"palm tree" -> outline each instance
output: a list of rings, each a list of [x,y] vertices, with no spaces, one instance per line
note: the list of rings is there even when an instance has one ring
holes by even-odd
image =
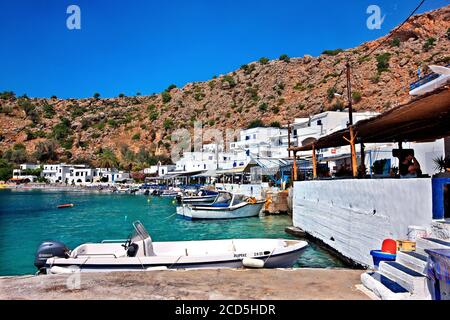
[[[116,156],[112,150],[107,148],[102,150],[102,151],[99,155],[97,162],[99,167],[104,168],[113,168],[118,166],[118,160]]]

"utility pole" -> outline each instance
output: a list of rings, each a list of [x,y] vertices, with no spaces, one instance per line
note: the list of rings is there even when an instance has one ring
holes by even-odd
[[[346,65],[347,71],[347,88],[349,107],[349,123],[348,125],[350,133],[350,139],[348,140],[350,144],[351,148],[351,155],[352,169],[353,177],[357,177],[358,175],[358,170],[356,150],[355,143],[356,145],[356,137],[353,126],[353,114],[352,101],[351,78],[351,67],[349,62],[348,61]]]
[[[291,124],[292,123],[288,122],[288,156],[290,159],[291,155],[291,149],[290,151],[291,143]]]
[[[347,73],[347,86],[349,106],[348,105],[349,111],[349,126],[352,126],[353,124],[353,115],[352,98],[351,79],[351,67],[349,62],[348,61],[346,65]]]

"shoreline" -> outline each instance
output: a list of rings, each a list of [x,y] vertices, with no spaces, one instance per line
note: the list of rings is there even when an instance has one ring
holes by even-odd
[[[114,193],[114,187],[110,186],[79,186],[52,184],[30,184],[32,183],[24,185],[8,185],[1,189],[4,190],[19,191],[32,191],[37,190],[48,191],[52,191],[56,192],[61,191],[86,192],[103,193]]]

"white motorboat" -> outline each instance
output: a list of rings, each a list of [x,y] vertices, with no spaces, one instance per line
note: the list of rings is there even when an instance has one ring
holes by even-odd
[[[165,269],[212,268],[239,268],[244,266],[251,267],[278,268],[293,266],[303,250],[307,245],[306,241],[275,239],[242,239],[168,242],[153,242],[150,236],[142,224],[138,221],[133,223],[134,231],[130,238],[121,242],[115,241],[105,241],[101,243],[89,243],[80,245],[71,251],[63,244],[59,242],[45,242],[41,244],[36,253],[35,266],[43,273],[101,272],[122,271],[145,271]]]
[[[116,188],[115,191],[117,193],[130,193],[131,191],[131,189],[129,187],[125,186],[120,186]]]
[[[219,194],[212,204],[184,204],[177,208],[177,214],[189,219],[228,219],[258,216],[265,202],[264,200],[257,200],[253,198],[249,198],[243,195],[235,194],[225,191],[219,191]]]

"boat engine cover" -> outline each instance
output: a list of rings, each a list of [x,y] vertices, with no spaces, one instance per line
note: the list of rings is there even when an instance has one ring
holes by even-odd
[[[57,241],[46,241],[41,244],[36,251],[34,265],[40,270],[45,266],[47,259],[55,257],[62,258],[69,258],[69,250],[65,244]]]

